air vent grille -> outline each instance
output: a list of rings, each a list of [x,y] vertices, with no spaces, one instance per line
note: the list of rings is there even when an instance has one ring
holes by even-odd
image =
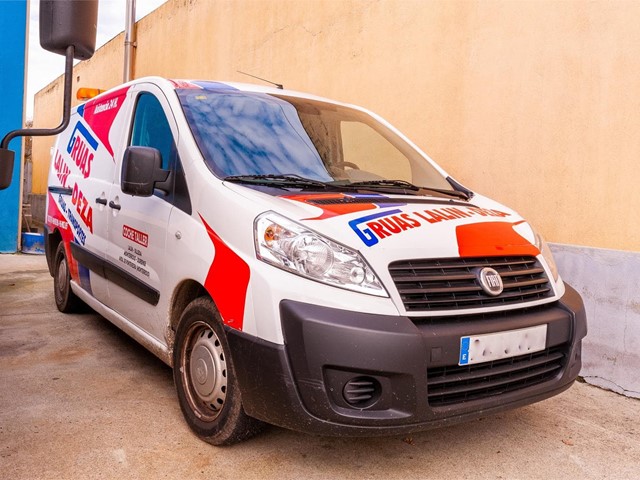
[[[549,280],[542,266],[534,256],[508,257],[423,259],[396,261],[389,265],[389,271],[407,311],[411,312],[456,310],[525,303],[551,297],[553,293]],[[493,268],[499,273],[505,288],[500,295],[492,296],[485,292],[478,281],[477,272],[484,267]]]

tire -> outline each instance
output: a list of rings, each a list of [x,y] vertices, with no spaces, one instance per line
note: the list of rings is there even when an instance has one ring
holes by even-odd
[[[70,278],[69,266],[63,242],[59,242],[54,259],[54,296],[56,305],[59,311],[65,313],[71,313],[80,311],[83,307],[83,303],[72,291],[70,285]]]
[[[211,299],[206,296],[191,301],[182,314],[176,335],[173,356],[174,365],[173,374],[181,410],[188,425],[197,436],[208,443],[219,446],[237,443],[250,438],[261,430],[262,423],[248,416],[244,411],[231,357],[221,318]]]

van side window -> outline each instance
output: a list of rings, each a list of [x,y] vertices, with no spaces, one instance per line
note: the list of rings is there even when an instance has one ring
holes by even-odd
[[[162,168],[172,171],[167,181],[157,185],[155,195],[174,205],[187,213],[191,215],[191,205],[185,177],[169,123],[159,100],[152,94],[143,92],[138,96],[135,109],[129,146],[144,146],[158,149],[162,157]]]
[[[130,145],[152,147],[158,149],[162,155],[163,169],[170,168],[174,163],[176,152],[175,144],[170,127],[161,105],[154,95],[147,93],[142,93],[137,99]]]

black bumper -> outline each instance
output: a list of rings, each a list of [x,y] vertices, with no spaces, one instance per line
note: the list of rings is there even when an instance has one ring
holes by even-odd
[[[272,424],[313,434],[364,436],[407,433],[458,422],[543,400],[567,389],[578,376],[581,366],[581,341],[587,331],[585,312],[581,297],[570,286],[560,301],[546,306],[512,312],[431,319],[365,314],[288,301],[281,302],[280,311],[286,345],[277,345],[234,330],[227,332],[245,408],[248,414]],[[544,352],[467,367],[458,367],[460,337],[523,328],[547,323],[547,348]]]

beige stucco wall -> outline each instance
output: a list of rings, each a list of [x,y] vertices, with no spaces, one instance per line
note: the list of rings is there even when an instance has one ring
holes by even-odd
[[[201,78],[254,82],[236,70],[268,78],[292,88],[367,106],[395,124],[461,182],[518,210],[551,241],[606,248],[640,251],[640,222],[635,221],[640,205],[638,159],[640,152],[640,61],[638,57],[640,2],[610,1],[573,2],[569,1],[275,0],[172,0],[139,22],[135,69],[136,77],[154,74],[177,78]],[[93,59],[77,66],[73,84],[108,88],[122,81],[122,34],[97,52]],[[60,80],[36,95],[35,126],[58,124],[62,91]],[[34,193],[45,193],[50,139],[35,139],[34,144]]]

